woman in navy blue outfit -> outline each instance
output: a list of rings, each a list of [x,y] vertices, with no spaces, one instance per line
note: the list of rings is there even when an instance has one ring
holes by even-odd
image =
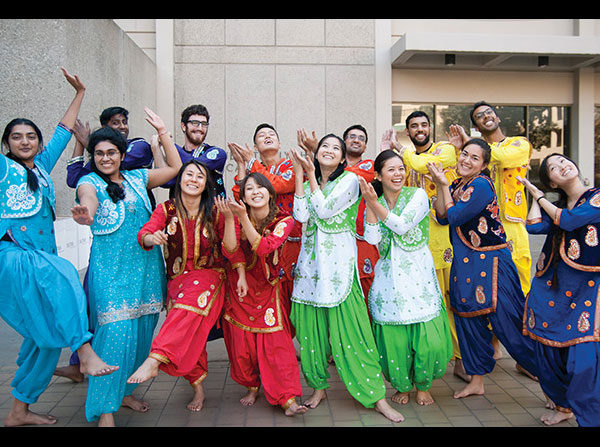
[[[579,176],[579,170],[573,161],[560,154],[552,154],[544,159],[540,165],[539,177],[544,189],[559,193],[559,200],[553,204],[540,190],[525,179],[520,179],[534,199],[527,219],[527,231],[533,234],[548,234],[539,257],[531,289],[526,301],[523,327],[525,333],[535,341],[535,358],[538,364],[539,379],[542,388],[555,404],[555,411],[543,415],[541,419],[546,425],[552,425],[575,416],[579,426],[600,426],[600,326],[600,246],[598,236],[600,229],[600,188],[586,187]]]
[[[450,225],[450,236],[454,252],[450,281],[450,305],[455,317],[458,338],[465,369],[472,379],[463,390],[455,392],[454,398],[485,394],[483,377],[492,371],[495,365],[492,337],[496,335],[512,357],[530,373],[537,375],[536,365],[533,361],[533,341],[522,334],[522,322],[524,298],[516,268],[512,260],[504,229],[498,216],[499,209],[493,184],[487,174],[487,168],[491,155],[491,149],[483,139],[473,139],[463,144],[456,167],[459,177],[450,186],[440,166],[429,164],[428,168],[437,187],[438,195],[435,204],[439,223]]]

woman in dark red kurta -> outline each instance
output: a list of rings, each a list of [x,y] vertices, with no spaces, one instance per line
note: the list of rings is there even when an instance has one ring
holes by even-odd
[[[182,167],[177,179],[174,198],[159,205],[149,220],[138,233],[138,241],[143,248],[148,249],[155,245],[163,245],[168,278],[167,289],[167,316],[152,345],[149,357],[129,379],[129,383],[140,383],[157,375],[159,369],[173,376],[182,376],[191,384],[195,394],[193,400],[186,406],[192,411],[202,410],[204,395],[201,383],[207,375],[207,363],[206,344],[209,332],[221,314],[227,286],[226,277],[227,260],[220,246],[225,240],[225,218],[214,206],[214,190],[209,170],[203,164],[192,160]],[[239,231],[229,243],[238,244]],[[235,262],[235,255],[227,255]]]
[[[255,402],[259,388],[262,384],[267,401],[273,405],[281,405],[287,416],[305,412],[307,408],[298,404],[295,399],[302,394],[298,362],[292,340],[291,325],[283,302],[280,283],[279,266],[284,243],[294,228],[295,222],[291,215],[277,207],[275,191],[266,177],[259,173],[251,173],[240,183],[240,192],[243,203],[231,201],[218,207],[224,214],[230,212],[237,216],[243,229],[236,253],[242,253],[245,259],[245,277],[248,293],[244,296],[237,295],[239,276],[236,271],[228,272],[230,292],[224,303],[224,337],[230,360],[232,378],[239,384],[248,388],[248,394],[241,399],[242,405],[251,405]],[[233,248],[224,243],[224,248],[231,253]]]

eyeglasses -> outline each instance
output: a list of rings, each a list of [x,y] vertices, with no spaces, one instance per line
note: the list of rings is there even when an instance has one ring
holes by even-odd
[[[494,110],[490,108],[487,109],[481,112],[476,113],[474,116],[475,119],[480,119],[486,116],[493,116],[494,114]]]
[[[357,140],[361,142],[365,142],[365,137],[362,135],[350,134],[346,137],[350,140]]]
[[[189,120],[188,120],[187,123],[191,125],[193,127],[202,127],[206,128],[210,125],[209,124],[207,121]]]

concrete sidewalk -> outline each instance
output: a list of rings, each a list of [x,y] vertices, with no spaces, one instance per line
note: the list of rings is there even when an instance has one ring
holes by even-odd
[[[229,365],[222,338],[208,343],[209,374],[204,383],[206,398],[204,410],[197,413],[189,412],[185,407],[192,395],[190,387],[184,379],[171,377],[163,373],[153,380],[139,386],[133,395],[150,403],[150,410],[143,414],[123,407],[114,415],[118,427],[377,427],[543,427],[539,417],[544,413],[545,399],[537,383],[516,371],[514,361],[506,354],[499,360],[495,369],[485,380],[486,392],[484,396],[473,396],[458,400],[453,398],[453,392],[465,384],[452,374],[451,364],[444,378],[435,381],[431,391],[436,402],[432,405],[424,407],[416,404],[413,392],[407,405],[391,404],[405,416],[405,422],[393,424],[372,409],[366,409],[352,399],[339,379],[334,366],[330,367],[331,377],[328,398],[317,408],[297,417],[286,417],[280,408],[269,405],[261,394],[254,407],[243,407],[238,401],[246,391],[229,377]],[[87,389],[87,379],[78,385],[64,378],[55,377],[38,402],[31,407],[34,412],[49,413],[58,418],[58,427],[96,427],[85,420],[84,407]],[[4,419],[12,403],[10,383],[16,370],[14,359],[18,344],[3,350],[0,372],[0,418]],[[10,329],[3,322],[0,328],[0,339],[6,340],[5,336]],[[558,425],[562,427],[577,427],[573,418]],[[60,364],[67,364],[70,352],[64,349]],[[305,398],[312,393],[302,379]],[[388,384],[386,397],[391,397],[395,392]]]
[[[495,370],[485,378],[485,395],[455,400],[452,393],[466,384],[452,374],[452,364],[450,364],[444,377],[435,381],[431,390],[435,403],[429,407],[416,404],[414,391],[407,405],[391,404],[406,417],[404,422],[395,424],[389,421],[372,409],[366,409],[351,398],[338,376],[334,366],[330,366],[331,379],[327,397],[317,408],[297,417],[286,417],[280,407],[270,406],[262,394],[253,407],[243,407],[238,400],[245,394],[245,389],[234,382],[229,375],[229,364],[223,339],[208,342],[209,374],[203,383],[206,395],[205,405],[201,412],[194,413],[187,410],[186,405],[192,396],[191,388],[184,379],[171,377],[163,373],[154,379],[139,386],[133,395],[150,403],[150,410],[141,414],[123,406],[115,415],[116,426],[122,427],[393,427],[544,427],[539,418],[545,411],[545,400],[538,383],[517,372],[513,361],[504,350],[504,357],[498,361]],[[51,414],[58,418],[57,427],[96,427],[95,423],[86,422],[84,408],[87,390],[87,379],[78,385],[65,378],[55,377],[37,403],[31,406],[32,411]],[[11,382],[16,370],[16,359],[22,338],[0,319],[0,421],[4,420],[12,404]],[[540,240],[534,240],[531,248],[534,263],[539,252]],[[67,365],[71,352],[64,348],[59,365]],[[575,417],[554,427],[577,427]],[[304,400],[312,393],[301,376]],[[396,391],[387,383],[387,399]]]

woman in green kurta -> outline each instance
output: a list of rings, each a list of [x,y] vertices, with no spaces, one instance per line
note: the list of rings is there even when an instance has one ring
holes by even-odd
[[[375,267],[375,273],[369,296],[369,309],[371,313],[374,334],[384,376],[397,391],[391,401],[404,404],[408,403],[410,391],[416,386],[418,405],[431,405],[434,401],[429,391],[434,380],[444,376],[448,362],[452,356],[452,347],[448,319],[436,273],[433,258],[428,246],[429,226],[429,200],[426,192],[421,188],[404,186],[406,171],[400,154],[392,150],[385,150],[378,155],[374,162],[375,180],[371,185],[359,179],[362,193],[367,205],[365,232],[365,241],[378,246],[380,258]]]
[[[330,133],[320,140],[313,161],[308,154],[305,158],[292,150],[296,185],[294,204],[294,219],[307,224],[295,272],[291,317],[301,349],[301,364],[305,379],[314,392],[304,405],[314,409],[326,395],[329,384],[328,359],[332,354],[339,376],[351,395],[365,407],[375,409],[394,422],[403,422],[403,416],[391,407],[384,397],[386,390],[364,298],[359,281],[355,234],[359,195],[358,176],[345,170],[345,143],[338,137]],[[304,173],[309,181],[304,183]]]

